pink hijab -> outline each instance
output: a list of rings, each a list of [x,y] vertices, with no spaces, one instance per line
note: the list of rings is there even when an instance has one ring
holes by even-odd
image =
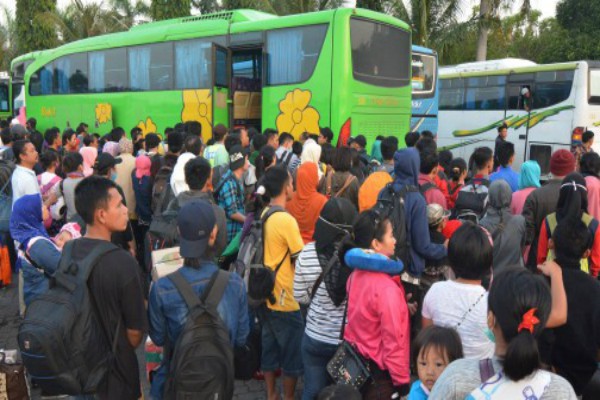
[[[83,159],[83,164],[84,170],[83,172],[86,177],[93,175],[93,167],[95,163],[97,156],[97,149],[92,147],[83,147],[80,149],[80,153]]]
[[[145,155],[141,155],[136,158],[135,167],[136,165],[135,175],[137,179],[142,179],[143,176],[150,176],[151,174],[151,162],[150,158]]]

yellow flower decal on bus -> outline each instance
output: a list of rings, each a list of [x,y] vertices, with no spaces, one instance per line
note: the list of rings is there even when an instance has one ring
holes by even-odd
[[[149,133],[156,133],[157,131],[157,127],[150,117],[146,117],[148,118],[144,121],[140,121],[137,126],[138,127],[140,128],[144,137]]]
[[[205,142],[212,137],[212,97],[210,89],[202,89],[198,90],[184,90],[182,95],[183,97],[183,107],[181,115],[181,122],[194,121],[198,121],[202,126],[202,135]]]
[[[284,99],[280,101],[279,105],[280,113],[277,117],[276,122],[277,129],[280,133],[287,132],[291,134],[294,138],[298,139],[302,133],[307,132],[313,134],[319,134],[319,122],[320,116],[317,110],[309,105],[313,93],[307,90],[296,89],[287,93]]]
[[[107,123],[107,122],[112,120],[112,108],[111,104],[105,103],[101,103],[96,105],[95,112],[96,120],[98,124],[102,124]]]

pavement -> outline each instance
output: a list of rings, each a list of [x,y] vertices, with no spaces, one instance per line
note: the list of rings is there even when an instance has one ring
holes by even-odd
[[[0,349],[17,349],[17,334],[20,323],[22,319],[19,315],[18,310],[18,299],[17,276],[13,274],[13,283],[10,287],[0,288]],[[261,400],[266,399],[266,390],[263,381],[250,380],[252,381],[236,381],[233,400]],[[150,383],[146,380],[145,371],[145,357],[142,345],[137,351],[141,379],[143,390],[144,398],[149,400]],[[31,389],[31,399],[41,399],[40,390]],[[300,399],[302,390],[302,381],[299,381],[295,398]],[[282,384],[279,379],[278,384]]]

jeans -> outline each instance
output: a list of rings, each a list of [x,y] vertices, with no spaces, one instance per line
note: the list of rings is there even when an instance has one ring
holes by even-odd
[[[297,377],[302,376],[303,372],[302,358],[300,352],[304,326],[300,311],[282,312],[270,310],[265,307],[261,311],[262,334],[261,369],[265,372],[274,372],[281,367],[284,376],[293,377]]]
[[[311,400],[316,399],[320,391],[332,382],[326,369],[327,364],[335,353],[338,346],[318,341],[309,337],[305,332],[302,341],[301,351],[304,368],[304,390],[302,396],[302,400]]]

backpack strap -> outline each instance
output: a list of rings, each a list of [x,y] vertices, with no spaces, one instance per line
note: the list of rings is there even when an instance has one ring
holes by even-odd
[[[432,189],[437,187],[434,183],[430,182],[427,182],[422,185],[419,185],[419,190],[421,194],[425,195],[426,192]]]
[[[200,300],[190,284],[185,278],[182,274],[181,270],[179,270],[167,276],[167,278],[173,283],[177,290],[184,300],[189,310],[193,309],[201,304]],[[209,290],[214,280],[214,274],[207,287]]]
[[[482,384],[486,382],[490,378],[495,375],[495,373],[492,361],[490,358],[485,358],[487,359],[480,360],[479,363],[480,378]]]
[[[209,284],[202,295],[201,300],[203,304],[212,309],[217,310],[218,305],[222,298],[229,281],[230,274],[223,270],[217,270],[213,275]]]
[[[334,197],[338,197],[342,195],[349,186],[356,178],[354,175],[350,174],[345,181],[343,186],[338,190],[334,196]]]

